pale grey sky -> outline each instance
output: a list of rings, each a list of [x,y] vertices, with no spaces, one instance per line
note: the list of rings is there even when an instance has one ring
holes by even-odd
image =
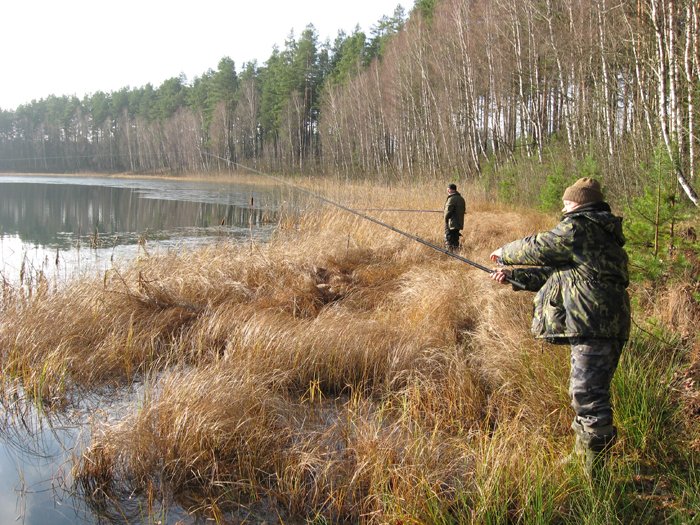
[[[98,91],[111,92],[126,86],[133,88],[150,83],[157,87],[164,80],[184,73],[190,81],[210,68],[215,69],[220,59],[226,55],[234,59],[238,72],[244,62],[256,59],[261,64],[269,57],[275,44],[281,47],[292,29],[297,37],[310,22],[314,25],[321,41],[334,39],[340,28],[350,34],[357,24],[367,34],[383,15],[391,16],[399,3],[408,11],[415,0],[201,0],[183,3],[163,0],[122,0],[117,3],[94,0],[5,0],[0,5],[0,17],[3,27],[0,48],[0,66],[2,73],[0,84],[0,108],[7,110],[51,94],[83,96]]]

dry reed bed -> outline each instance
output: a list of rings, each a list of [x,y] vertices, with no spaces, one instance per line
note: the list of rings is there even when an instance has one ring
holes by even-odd
[[[349,214],[326,207],[284,220],[274,241],[264,246],[222,244],[187,253],[144,259],[99,281],[83,281],[57,292],[44,292],[6,306],[0,333],[3,372],[43,400],[60,400],[75,386],[90,388],[160,371],[137,411],[120,423],[100,426],[75,472],[90,492],[121,484],[143,489],[162,483],[177,492],[196,487],[214,517],[225,504],[265,494],[291,515],[353,521],[384,522],[390,517],[429,520],[431,514],[473,509],[475,522],[497,488],[516,509],[527,506],[527,484],[534,464],[561,481],[551,447],[566,440],[566,354],[533,343],[528,332],[531,296],[510,291],[491,282],[485,274]],[[484,262],[494,246],[547,226],[547,218],[495,209],[471,199],[463,255]],[[377,190],[361,186],[346,189],[346,201],[375,208],[440,209],[443,197],[406,189]],[[396,227],[440,243],[441,217],[417,213],[373,212]],[[338,189],[329,186],[322,188],[331,199]]]

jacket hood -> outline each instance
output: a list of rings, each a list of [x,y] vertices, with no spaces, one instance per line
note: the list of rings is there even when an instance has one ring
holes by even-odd
[[[616,243],[620,246],[624,246],[625,242],[622,226],[622,218],[613,215],[610,206],[604,202],[597,202],[595,203],[587,204],[571,212],[564,214],[564,217],[582,217],[596,224],[613,237]]]

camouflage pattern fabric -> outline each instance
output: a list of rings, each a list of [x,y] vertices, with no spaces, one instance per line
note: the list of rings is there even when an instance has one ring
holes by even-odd
[[[536,291],[532,331],[535,336],[556,343],[566,343],[571,338],[603,338],[623,341],[628,338],[630,329],[630,305],[628,293],[627,255],[623,248],[622,220],[612,214],[607,203],[600,202],[587,205],[564,215],[560,223],[549,231],[536,234],[502,246],[502,263],[509,265],[527,265],[535,268],[513,269],[513,279],[523,283],[528,291]]]
[[[619,360],[623,344],[622,341],[610,339],[573,339],[571,343],[571,364],[569,386],[569,392],[571,399],[571,405],[577,415],[573,426],[586,442],[596,442],[595,437],[606,437],[614,434],[613,419],[613,413],[610,401],[610,385]]]
[[[446,230],[461,230],[464,226],[464,216],[466,212],[466,202],[459,192],[454,192],[447,197],[444,207],[444,217],[446,228]]]

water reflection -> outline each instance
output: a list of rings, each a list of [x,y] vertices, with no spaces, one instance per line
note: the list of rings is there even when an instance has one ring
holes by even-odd
[[[23,241],[43,245],[50,245],[64,249],[71,248],[75,236],[97,236],[98,240],[105,237],[122,243],[134,242],[136,233],[148,231],[167,232],[183,228],[208,228],[216,226],[234,226],[245,227],[267,223],[274,219],[274,212],[270,209],[248,204],[210,203],[157,198],[157,193],[144,194],[141,190],[134,188],[92,186],[72,184],[2,183],[0,187],[0,226],[4,235],[17,234]],[[228,196],[222,195],[220,200],[226,200]]]
[[[17,280],[29,274],[41,272],[46,276],[70,278],[87,271],[104,271],[118,258],[128,260],[147,248],[174,249],[219,239],[238,238],[264,239],[270,234],[277,219],[277,208],[282,199],[281,189],[272,187],[159,180],[0,176],[0,271],[5,279]]]
[[[144,521],[146,504],[141,498],[130,493],[111,500],[106,494],[87,493],[74,483],[72,476],[73,457],[79,454],[88,441],[89,423],[98,419],[117,419],[134,410],[134,403],[142,394],[142,385],[137,383],[121,390],[100,395],[88,396],[66,410],[45,412],[24,395],[21,389],[8,387],[0,401],[0,524],[21,523],[28,525],[59,525],[103,523],[139,523]],[[171,501],[166,509],[161,509],[160,514],[169,518],[162,523],[194,523],[197,518],[190,518],[182,507]],[[157,512],[159,502],[154,502]]]
[[[31,524],[56,523],[92,523],[91,519],[85,519],[85,513],[79,502],[75,502],[71,489],[69,453],[79,440],[79,426],[72,413],[66,413],[60,419],[44,417],[34,404],[28,403],[18,389],[2,400],[2,415],[0,419],[0,514],[0,523],[17,522]]]

